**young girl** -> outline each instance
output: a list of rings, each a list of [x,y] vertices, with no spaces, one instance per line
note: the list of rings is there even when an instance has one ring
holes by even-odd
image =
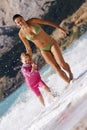
[[[21,61],[23,64],[21,68],[21,70],[23,74],[23,75],[25,78],[25,80],[27,84],[30,88],[36,95],[42,104],[45,106],[44,100],[42,94],[40,92],[39,87],[42,87],[53,96],[49,88],[42,80],[37,68],[37,65],[34,63],[32,61],[29,54],[23,53],[21,55]]]

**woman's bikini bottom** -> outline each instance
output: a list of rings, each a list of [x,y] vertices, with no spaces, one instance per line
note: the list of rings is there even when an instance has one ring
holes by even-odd
[[[51,51],[51,46],[52,46],[54,41],[53,40],[52,38],[51,41],[48,42],[48,43],[45,47],[41,48],[41,51]]]

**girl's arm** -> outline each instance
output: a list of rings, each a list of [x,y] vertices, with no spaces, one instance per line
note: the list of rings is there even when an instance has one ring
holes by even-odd
[[[30,71],[27,71],[23,66],[21,69],[22,74],[25,76],[25,75],[30,76]]]
[[[38,68],[36,64],[34,63],[32,63],[32,68],[31,72],[36,71],[34,70],[38,70]]]

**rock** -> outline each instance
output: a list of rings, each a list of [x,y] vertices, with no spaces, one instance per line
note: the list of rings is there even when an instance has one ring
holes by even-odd
[[[49,7],[53,1],[56,1],[54,0],[25,0],[27,1],[23,0],[5,0],[1,2],[0,5],[0,26],[9,26],[14,25],[12,18],[14,14],[17,14],[15,13],[23,15],[25,19],[27,19],[33,17],[40,17],[47,12]]]

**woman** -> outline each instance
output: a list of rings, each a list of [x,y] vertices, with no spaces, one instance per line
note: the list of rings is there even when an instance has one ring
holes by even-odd
[[[41,53],[46,62],[52,66],[55,70],[61,77],[62,78],[68,83],[70,83],[70,82],[73,78],[73,76],[69,66],[64,60],[61,52],[57,42],[49,35],[42,29],[40,25],[42,24],[46,25],[50,25],[50,26],[60,29],[65,35],[67,32],[67,31],[60,27],[56,24],[52,22],[43,20],[41,19],[36,18],[32,18],[26,21],[24,19],[21,15],[17,14],[13,16],[13,20],[20,29],[19,34],[20,39],[21,39],[25,46],[27,53],[29,53],[32,59],[32,51],[28,40],[32,41],[40,50]],[[69,76],[66,75],[65,71],[68,72]]]

